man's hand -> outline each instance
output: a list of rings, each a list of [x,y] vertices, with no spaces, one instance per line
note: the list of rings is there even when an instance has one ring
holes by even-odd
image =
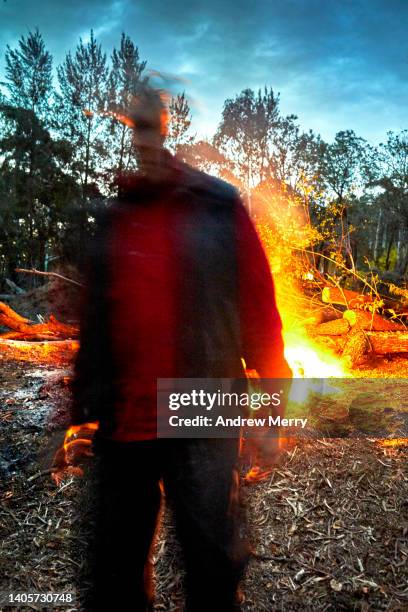
[[[256,438],[253,441],[255,450],[258,459],[257,464],[264,468],[276,466],[282,458],[283,450],[280,445],[280,440],[278,436],[274,437],[266,437]]]
[[[252,438],[246,439],[244,444],[245,454],[249,460],[251,467],[245,476],[245,481],[249,483],[253,482],[257,482],[264,479],[270,475],[274,467],[280,464],[283,454],[283,450],[280,444],[280,439],[277,437],[265,437],[261,438]]]
[[[83,469],[79,466],[87,458],[92,456],[92,444],[93,436],[98,427],[98,423],[87,423],[71,426],[66,432],[63,445],[57,452],[54,458],[53,465],[52,479],[58,485],[69,476],[83,476]]]

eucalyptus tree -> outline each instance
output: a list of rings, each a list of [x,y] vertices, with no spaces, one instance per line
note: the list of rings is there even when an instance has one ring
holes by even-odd
[[[352,129],[336,133],[333,143],[321,143],[320,150],[319,168],[320,180],[327,192],[328,210],[333,217],[338,219],[338,257],[344,257],[346,265],[353,270],[355,266],[350,235],[353,229],[349,221],[349,210],[351,203],[364,188],[364,178],[365,160],[367,152],[367,144],[365,140],[357,136]]]
[[[385,268],[389,269],[392,249],[395,249],[395,269],[397,273],[402,274],[406,273],[408,269],[408,130],[404,130],[399,133],[388,132],[386,142],[379,145],[378,150],[378,165],[377,180],[373,183],[381,190],[378,199],[381,203],[382,214],[379,218],[378,231],[386,251],[385,258]]]
[[[277,125],[279,117],[279,95],[275,95],[273,90],[266,87],[256,93],[250,89],[244,90],[233,99],[227,99],[224,104],[221,121],[213,143],[230,159],[234,162],[236,175],[245,187],[248,195],[252,188],[267,176],[269,163],[269,143],[271,135]]]

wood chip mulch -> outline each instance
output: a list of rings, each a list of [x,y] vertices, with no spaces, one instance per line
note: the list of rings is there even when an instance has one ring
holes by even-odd
[[[247,518],[247,529],[253,551],[242,587],[242,611],[284,611],[309,610],[318,611],[385,610],[394,612],[408,609],[408,446],[403,443],[394,447],[384,447],[374,440],[353,439],[303,440],[285,454],[282,464],[260,482],[248,483],[243,480],[241,491]],[[0,590],[25,591],[77,591],[79,605],[74,610],[80,610],[86,581],[79,582],[78,577],[86,572],[84,551],[88,534],[86,528],[88,507],[83,498],[92,483],[91,469],[84,478],[67,478],[58,488],[51,480],[49,470],[53,454],[60,443],[67,420],[67,370],[3,361],[0,370]],[[161,529],[153,554],[157,585],[156,611],[181,610],[183,572],[170,514],[164,512]],[[39,610],[39,606],[2,609]]]

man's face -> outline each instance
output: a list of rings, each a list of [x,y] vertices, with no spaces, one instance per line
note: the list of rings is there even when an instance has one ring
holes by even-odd
[[[164,138],[155,128],[145,127],[141,128],[136,125],[133,131],[133,142],[136,148],[141,152],[148,150],[152,150],[163,147]]]

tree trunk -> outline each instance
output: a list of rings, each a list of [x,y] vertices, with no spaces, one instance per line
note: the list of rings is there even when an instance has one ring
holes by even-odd
[[[403,332],[365,332],[370,345],[370,351],[376,354],[408,353],[408,331]]]
[[[375,263],[378,263],[379,249],[381,230],[381,226],[382,222],[383,212],[382,208],[380,208],[377,224],[373,254],[373,258]]]
[[[371,353],[379,355],[402,353],[408,353],[408,332],[374,332],[365,332],[359,330],[349,335],[345,346],[342,355],[349,367],[360,364],[363,360],[365,355]]]
[[[394,229],[391,233],[391,235],[388,244],[386,258],[385,264],[385,268],[388,272],[390,265],[390,259],[391,251],[394,241],[395,233]]]

